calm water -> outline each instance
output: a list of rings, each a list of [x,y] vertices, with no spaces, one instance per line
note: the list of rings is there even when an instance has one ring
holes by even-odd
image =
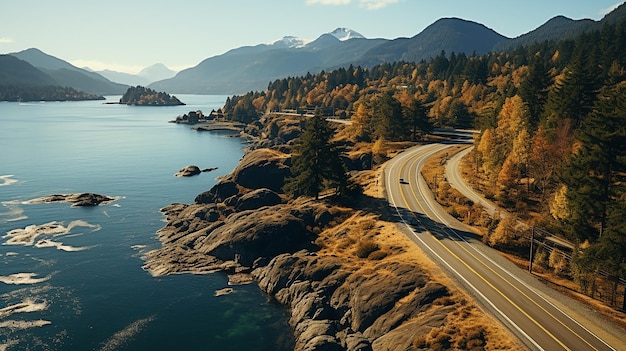
[[[192,202],[195,196],[213,186],[216,177],[231,172],[243,154],[243,141],[220,132],[198,133],[186,126],[166,123],[178,115],[199,109],[207,113],[222,106],[226,96],[178,95],[188,106],[166,107],[132,107],[121,105],[106,105],[101,102],[0,103],[0,278],[0,350],[286,350],[291,348],[286,311],[263,295],[255,285],[238,286],[231,295],[214,297],[215,290],[228,286],[226,276],[219,274],[197,276],[188,274],[154,278],[141,268],[143,252],[160,246],[154,234],[164,223],[159,208],[174,202]],[[112,204],[90,208],[72,207],[68,204],[24,204],[28,200],[50,194],[92,192],[121,198]],[[176,178],[172,174],[191,163],[203,168],[218,167],[216,171],[189,178]],[[16,245],[10,245],[8,233],[39,235]],[[119,97],[108,97],[116,102]]]

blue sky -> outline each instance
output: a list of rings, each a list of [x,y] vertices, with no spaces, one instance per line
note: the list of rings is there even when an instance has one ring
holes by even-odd
[[[506,37],[515,37],[531,31],[556,15],[563,15],[573,19],[591,18],[598,21],[607,13],[623,2],[619,0],[470,0],[278,0],[274,1],[224,0],[169,1],[155,0],[60,0],[56,1],[32,0],[0,0],[0,53],[10,53],[33,47],[82,67],[87,66],[95,70],[108,69],[135,73],[143,68],[158,62],[176,70],[194,66],[206,58],[221,54],[233,48],[269,42],[287,35],[313,39],[338,27],[348,27],[370,38],[382,38],[413,37],[440,17],[456,17],[481,23]]]

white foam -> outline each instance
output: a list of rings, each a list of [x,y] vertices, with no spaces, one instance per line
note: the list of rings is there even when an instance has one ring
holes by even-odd
[[[5,212],[0,212],[0,223],[12,222],[22,220],[28,218],[24,214],[24,210],[20,207],[18,202],[13,201],[4,201],[0,203],[3,207],[9,209]]]
[[[74,220],[66,227],[60,222],[55,221],[39,225],[30,225],[22,229],[15,229],[10,231],[4,236],[1,238],[7,238],[5,245],[16,245],[33,246],[40,236],[51,236],[56,237],[70,234],[73,229],[77,227],[84,227],[91,228],[91,231],[97,231],[102,228],[98,225],[94,225],[82,220]],[[40,245],[39,247],[49,247],[45,245]]]
[[[43,240],[39,240],[34,246],[38,248],[52,247],[56,247],[59,250],[70,252],[83,251],[91,248],[93,247],[75,247],[67,245],[65,245],[62,243],[50,240],[44,239]]]
[[[20,303],[8,306],[4,308],[0,309],[0,319],[4,319],[14,314],[19,313],[25,313],[42,311],[48,309],[48,304],[44,301],[38,302],[30,298],[26,298]]]
[[[39,319],[40,320],[28,321],[16,320],[12,320],[0,321],[0,328],[7,328],[13,331],[20,330],[29,329],[35,327],[40,327],[52,324],[52,322],[50,321]]]
[[[19,180],[13,179],[11,178],[15,176],[13,175],[3,175],[1,176],[0,177],[0,186],[7,186],[15,183]]]
[[[122,330],[116,333],[103,343],[99,350],[102,351],[112,351],[120,349],[128,340],[136,335],[150,322],[156,319],[155,314],[149,317],[144,319],[140,319],[132,323],[127,326]]]
[[[5,343],[0,344],[0,351],[6,351],[11,347],[16,345],[20,342],[17,340],[13,340],[9,339],[5,341]]]
[[[50,279],[53,276],[51,275],[41,278],[34,278],[38,275],[35,273],[17,273],[5,276],[0,276],[0,282],[7,284],[14,285],[36,284],[39,283],[44,282]]]

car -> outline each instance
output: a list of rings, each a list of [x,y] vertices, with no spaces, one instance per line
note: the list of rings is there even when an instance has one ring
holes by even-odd
[[[404,178],[400,178],[399,181],[400,184],[407,184],[409,183],[405,181]]]

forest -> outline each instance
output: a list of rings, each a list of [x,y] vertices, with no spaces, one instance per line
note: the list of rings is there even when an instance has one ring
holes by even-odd
[[[175,97],[164,92],[160,92],[141,86],[137,86],[135,87],[129,87],[122,97],[120,98],[119,103],[122,104],[140,106],[167,106],[186,105]]]
[[[39,86],[15,84],[5,84],[0,86],[0,101],[8,101],[12,102],[21,101],[70,101],[93,100],[104,100],[103,96],[82,92],[69,87],[51,86]]]
[[[313,110],[340,118],[351,118],[350,137],[355,141],[420,141],[433,127],[472,128],[481,131],[475,139],[475,150],[470,154],[478,178],[482,178],[486,185],[481,191],[522,220],[562,236],[575,244],[570,265],[561,271],[578,283],[582,291],[593,296],[595,292],[595,273],[604,272],[611,284],[613,305],[618,287],[626,275],[626,129],[626,20],[613,24],[605,24],[600,30],[584,33],[572,40],[541,42],[503,52],[494,52],[479,56],[445,52],[427,61],[389,63],[367,68],[353,66],[299,77],[290,77],[270,82],[266,91],[249,93],[228,98],[222,111],[228,118],[245,123],[254,122],[267,112],[279,110]],[[499,242],[500,246],[514,245],[515,237]]]

